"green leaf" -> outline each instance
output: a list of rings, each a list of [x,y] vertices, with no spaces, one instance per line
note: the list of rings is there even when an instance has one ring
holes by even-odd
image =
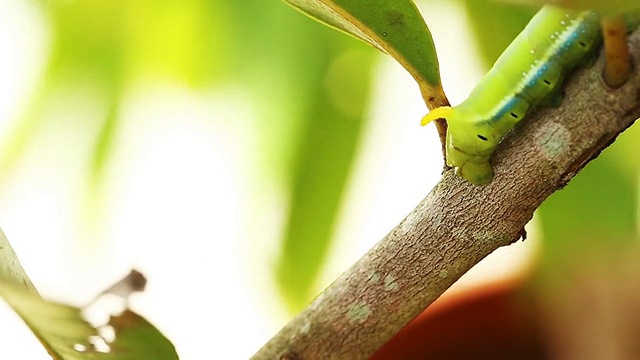
[[[431,34],[413,0],[284,0],[293,6],[312,17],[318,20],[354,36],[389,54],[404,67],[415,79],[419,85],[423,96],[430,106],[441,105],[445,102],[445,97],[442,89],[436,52]]]
[[[1,229],[0,230],[0,279],[12,282],[19,285],[25,290],[37,294],[37,291],[24,270],[16,254]]]
[[[291,199],[289,205],[289,215],[286,225],[281,256],[278,263],[277,278],[290,309],[296,312],[316,295],[314,285],[331,243],[342,197],[364,124],[371,74],[372,57],[370,52],[341,50],[333,54],[325,52],[323,63],[316,67],[317,77],[309,79],[307,92],[316,89],[316,94],[305,105],[302,120],[302,131],[294,152],[296,157],[290,172]],[[329,37],[322,42],[328,45],[333,42]]]
[[[273,276],[283,301],[292,313],[297,311],[316,295],[318,275],[324,264],[333,240],[333,231],[338,218],[340,204],[361,134],[367,120],[365,113],[370,92],[371,74],[376,54],[369,48],[317,23],[310,21],[281,3],[261,0],[247,0],[243,2],[229,2],[230,16],[240,22],[236,32],[242,44],[235,60],[237,76],[253,94],[259,118],[256,124],[261,143],[257,163],[260,168],[259,185],[261,189],[266,178],[280,182],[279,186],[287,191],[288,211],[284,224],[281,247],[273,269]]]
[[[95,339],[100,339],[98,330],[85,321],[81,313],[81,309],[45,300],[37,294],[10,282],[0,282],[0,294],[7,302],[21,317],[45,347],[51,356],[57,360],[75,360],[98,359],[128,360],[147,359],[170,360],[179,359],[172,343],[152,325],[142,317],[129,310],[125,310],[122,314],[111,317],[108,323],[115,333],[115,341],[108,343],[109,352],[98,352],[94,347]]]

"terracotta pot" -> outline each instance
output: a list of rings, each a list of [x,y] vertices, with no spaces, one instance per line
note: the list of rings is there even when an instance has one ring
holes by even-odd
[[[370,358],[374,360],[419,359],[504,359],[516,360],[543,359],[548,358],[543,341],[537,307],[532,298],[523,289],[522,282],[504,282],[448,296],[445,295],[410,323]]]

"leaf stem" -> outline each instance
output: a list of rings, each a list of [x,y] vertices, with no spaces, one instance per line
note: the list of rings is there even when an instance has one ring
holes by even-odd
[[[618,15],[606,17],[602,20],[606,60],[603,77],[606,84],[613,88],[618,88],[624,84],[629,77],[631,72],[629,49],[627,43],[628,39],[627,32],[627,27],[623,17]]]
[[[451,106],[441,86],[436,88],[434,92],[434,87],[422,84],[418,80],[420,87],[422,96],[428,109],[431,110],[445,106]],[[446,142],[447,124],[445,119],[436,119],[434,122],[439,136],[445,167],[447,170],[446,161]]]

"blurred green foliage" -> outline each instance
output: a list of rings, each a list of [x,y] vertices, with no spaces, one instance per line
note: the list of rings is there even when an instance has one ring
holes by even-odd
[[[276,267],[277,284],[290,311],[296,312],[315,296],[315,282],[324,262],[331,243],[340,203],[364,123],[372,68],[375,51],[305,18],[280,2],[251,1],[241,3],[235,2],[230,7],[235,19],[245,17],[237,30],[242,36],[236,44],[239,56],[236,69],[249,72],[238,76],[245,78],[256,87],[256,100],[264,105],[266,116],[259,126],[266,139],[265,151],[273,158],[281,157],[279,161],[266,161],[275,169],[267,170],[283,181],[289,191],[289,213],[285,225],[280,253]]]
[[[551,271],[555,268],[561,268],[586,253],[603,250],[609,253],[624,253],[632,245],[637,242],[638,220],[638,173],[640,169],[636,154],[640,149],[637,141],[640,131],[637,126],[621,134],[616,141],[597,158],[590,163],[562,190],[551,196],[538,210],[544,243],[545,256],[542,260],[545,270]]]
[[[306,122],[295,151],[296,157],[291,173],[291,197],[289,215],[287,222],[282,253],[279,263],[278,274],[279,283],[292,310],[297,311],[304,307],[315,295],[313,286],[327,254],[335,226],[340,203],[364,123],[364,114],[369,85],[371,58],[370,54],[355,54],[348,54],[332,64],[327,61],[324,76],[325,80],[317,79],[317,84],[321,86],[325,82],[324,96],[317,97],[307,107],[308,117],[313,121]],[[328,61],[331,53],[326,52]],[[315,45],[323,45],[320,41]]]
[[[88,91],[102,109],[89,119],[99,131],[90,148],[87,181],[90,197],[100,197],[102,180],[109,174],[109,160],[113,156],[122,128],[121,109],[134,88],[168,82],[206,92],[212,89],[241,89],[243,96],[248,96],[260,119],[247,119],[248,126],[256,126],[259,135],[255,164],[260,167],[255,172],[280,183],[289,193],[289,214],[284,226],[280,254],[274,269],[274,279],[291,310],[297,310],[314,296],[312,289],[331,242],[341,198],[364,123],[375,50],[306,18],[279,1],[250,0],[239,2],[216,0],[125,0],[79,0],[39,2],[50,21],[51,48],[44,75],[15,132],[1,151],[0,170],[9,175],[46,125],[49,104],[56,94]]]

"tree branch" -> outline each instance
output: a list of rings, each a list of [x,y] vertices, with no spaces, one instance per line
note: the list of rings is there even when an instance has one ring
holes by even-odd
[[[266,344],[252,359],[270,359],[363,359],[370,355],[427,307],[470,268],[499,247],[511,244],[519,239],[522,230],[540,204],[550,195],[567,184],[587,162],[594,158],[640,116],[640,75],[637,69],[625,85],[615,90],[606,88],[601,78],[603,66],[601,57],[595,66],[577,71],[566,81],[564,102],[559,109],[541,109],[528,118],[503,141],[493,159],[495,178],[489,185],[482,187],[475,186],[455,176],[452,171],[445,171],[440,182],[406,218]],[[636,31],[630,39],[635,66],[640,65],[640,31]]]

